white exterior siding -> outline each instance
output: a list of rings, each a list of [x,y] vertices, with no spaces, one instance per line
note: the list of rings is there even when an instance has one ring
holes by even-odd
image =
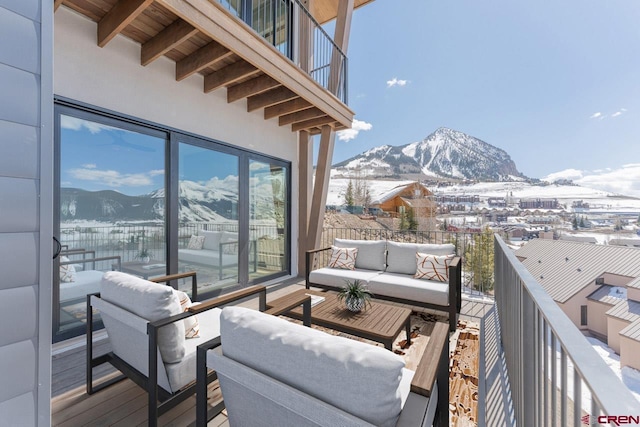
[[[3,273],[0,282],[0,376],[2,384],[0,388],[0,420],[3,425],[50,425],[51,255],[52,201],[52,75],[53,3],[36,0],[0,0],[0,269]],[[40,181],[48,183],[45,188],[41,188]]]

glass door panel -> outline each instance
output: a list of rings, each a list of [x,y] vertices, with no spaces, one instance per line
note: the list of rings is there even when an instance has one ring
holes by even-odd
[[[198,280],[198,295],[207,294],[238,283],[239,248],[238,241],[239,157],[235,155],[185,143],[179,143],[179,189],[178,260],[179,272],[196,271]],[[186,292],[191,293],[189,282],[179,286]]]
[[[249,253],[249,276],[250,280],[285,272],[289,270],[288,240],[288,217],[289,191],[287,187],[288,179],[287,168],[280,164],[255,160],[250,160],[249,167],[250,176],[249,183],[249,236],[250,240]]]
[[[100,122],[87,115],[82,118],[60,113],[58,187],[58,218],[56,234],[64,248],[54,267],[54,327],[55,341],[84,333],[84,324],[86,317],[86,294],[98,292],[102,273],[111,270],[120,270],[143,277],[166,274],[165,175],[164,171],[166,138],[160,133],[150,134],[139,132],[125,124],[120,127],[111,121]]]

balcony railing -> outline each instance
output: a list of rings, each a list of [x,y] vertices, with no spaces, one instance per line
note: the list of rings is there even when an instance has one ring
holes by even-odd
[[[290,59],[322,86],[333,94],[345,104],[347,104],[347,60],[346,56],[322,27],[298,0],[218,0],[228,11],[246,23],[284,55]]]
[[[595,425],[601,416],[638,416],[639,403],[594,350],[582,334],[542,287],[517,259],[499,236],[495,238],[495,294],[502,340],[511,390],[514,413],[517,425],[524,426],[581,426],[585,424]]]

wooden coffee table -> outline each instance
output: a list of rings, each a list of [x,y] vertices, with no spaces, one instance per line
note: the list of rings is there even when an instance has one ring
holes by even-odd
[[[391,351],[393,342],[403,328],[406,328],[407,338],[407,343],[410,344],[410,319],[411,309],[400,307],[374,301],[364,310],[358,313],[354,313],[347,310],[343,303],[338,300],[336,292],[322,292],[302,289],[268,303],[267,308],[287,304],[288,299],[299,300],[304,294],[321,295],[325,300],[311,307],[311,323],[317,325],[381,343]],[[282,314],[289,317],[303,319],[302,309],[298,307]]]

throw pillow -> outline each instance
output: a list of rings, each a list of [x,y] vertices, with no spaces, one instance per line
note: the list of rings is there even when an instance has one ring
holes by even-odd
[[[224,231],[221,239],[223,254],[238,254],[238,234],[236,233]]]
[[[439,281],[442,282],[449,282],[449,266],[455,255],[444,255],[440,256],[416,252],[417,268],[414,278],[418,279]]]
[[[199,323],[196,315],[194,315],[184,319],[185,333],[185,338],[199,338]],[[192,302],[188,294],[182,291],[178,291],[176,290],[180,303],[183,312],[186,312],[192,306]]]
[[[75,268],[73,264],[65,264],[60,266],[60,271],[59,269],[60,278],[60,282],[68,283],[76,281],[76,272]],[[71,260],[67,257],[63,255],[60,259],[60,262],[68,262]]]
[[[358,252],[358,248],[340,248],[335,246],[331,246],[332,252],[328,267],[332,268],[354,270],[355,266],[356,259]]]
[[[204,242],[205,240],[205,236],[202,236],[192,235],[188,244],[187,248],[190,249],[199,250],[203,249]]]

